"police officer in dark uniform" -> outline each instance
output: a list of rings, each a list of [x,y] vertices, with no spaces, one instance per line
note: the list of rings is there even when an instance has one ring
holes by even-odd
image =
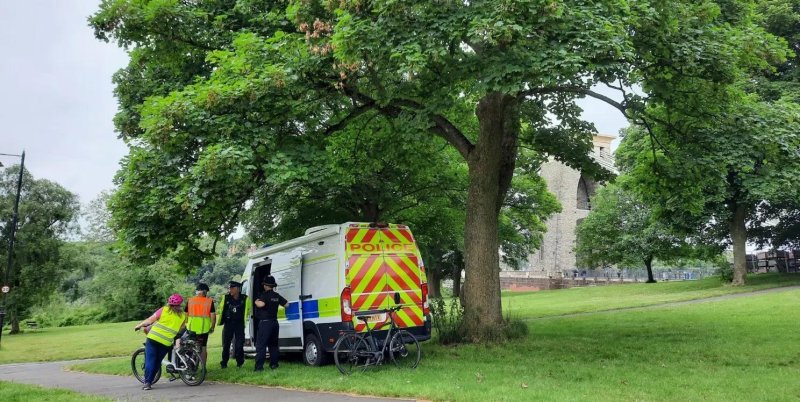
[[[262,280],[262,286],[264,290],[255,300],[255,318],[258,322],[258,328],[256,344],[256,354],[255,371],[262,371],[266,357],[266,351],[268,346],[270,357],[270,369],[275,369],[278,367],[279,341],[279,325],[277,319],[277,311],[279,305],[285,307],[288,301],[274,290],[277,285],[273,276],[269,275]]]
[[[222,368],[226,368],[230,355],[231,344],[233,343],[234,347],[234,356],[237,362],[237,367],[241,367],[244,363],[244,350],[243,352],[245,323],[250,315],[250,305],[248,302],[247,296],[241,293],[242,284],[235,281],[230,281],[228,294],[224,295],[221,303],[222,307],[222,312],[218,315],[219,319],[218,325],[223,325],[222,338],[222,359],[220,363]]]

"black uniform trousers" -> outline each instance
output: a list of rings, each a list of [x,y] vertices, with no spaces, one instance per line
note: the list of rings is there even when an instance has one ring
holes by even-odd
[[[262,370],[266,359],[266,354],[267,348],[269,348],[270,360],[270,368],[274,368],[278,367],[279,342],[279,325],[277,319],[268,319],[259,321],[257,336],[256,347],[256,353],[255,370]]]
[[[243,348],[244,342],[244,325],[243,320],[235,323],[227,321],[223,327],[222,336],[222,357],[221,364],[223,367],[227,365],[230,355],[231,344],[233,343],[234,349],[234,356],[238,366],[244,365],[244,359],[245,361]]]

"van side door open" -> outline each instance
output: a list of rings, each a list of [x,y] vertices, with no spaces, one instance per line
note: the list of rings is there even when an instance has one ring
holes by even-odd
[[[302,276],[302,256],[300,250],[291,250],[273,255],[271,273],[278,285],[276,291],[289,301],[284,309],[278,309],[278,319],[280,330],[280,337],[279,344],[281,350],[301,350],[303,345],[302,299]]]

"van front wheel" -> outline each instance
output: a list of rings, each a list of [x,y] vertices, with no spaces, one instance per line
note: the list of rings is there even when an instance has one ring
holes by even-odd
[[[311,333],[306,335],[303,353],[303,359],[305,364],[309,366],[320,366],[326,364],[327,360],[327,354],[319,338],[315,334]]]

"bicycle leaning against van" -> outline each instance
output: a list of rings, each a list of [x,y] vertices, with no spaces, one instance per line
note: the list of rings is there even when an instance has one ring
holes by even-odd
[[[403,308],[399,303],[399,294],[395,293],[395,305],[387,309],[363,311],[355,313],[355,317],[364,322],[367,328],[367,334],[363,335],[353,332],[344,332],[337,341],[334,347],[334,360],[339,371],[345,375],[349,375],[355,370],[364,371],[370,366],[382,365],[388,355],[389,359],[398,367],[417,368],[421,358],[421,352],[419,344],[415,336],[409,332],[398,327],[394,320],[394,314]],[[369,325],[370,317],[378,314],[388,314],[390,326],[383,341],[382,345],[373,332],[386,324],[385,320],[371,329]]]
[[[200,347],[196,340],[196,334],[187,330],[181,338],[180,345],[173,348],[167,360],[162,360],[161,365],[166,368],[166,372],[171,375],[170,382],[175,380],[179,377],[187,386],[196,386],[201,384],[205,380],[206,374],[206,368],[200,356]],[[140,382],[144,383],[145,348],[141,347],[134,352],[131,358],[131,367],[134,375]],[[160,366],[152,383],[155,384],[160,378],[162,373],[162,369]]]

